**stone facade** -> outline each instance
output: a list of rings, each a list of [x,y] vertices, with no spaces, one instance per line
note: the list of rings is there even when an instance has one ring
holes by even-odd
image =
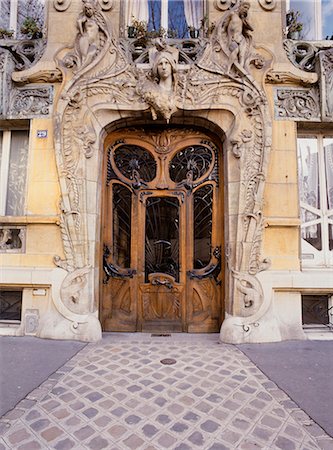
[[[301,315],[301,294],[307,290],[333,292],[333,276],[309,279],[301,270],[299,249],[300,229],[296,142],[297,122],[332,122],[333,101],[331,93],[332,49],[317,47],[309,50],[306,62],[296,58],[290,42],[283,42],[283,2],[259,0],[248,3],[235,0],[226,2],[208,1],[209,21],[216,23],[213,31],[194,42],[195,54],[190,57],[183,43],[170,39],[149,40],[139,55],[133,42],[124,36],[122,1],[53,1],[48,3],[48,38],[44,45],[35,45],[37,56],[18,67],[19,47],[16,43],[15,53],[0,43],[0,90],[4,100],[0,116],[5,127],[9,120],[30,119],[30,139],[26,214],[20,218],[2,216],[0,231],[1,286],[24,286],[22,324],[16,329],[0,326],[1,334],[33,334],[41,337],[95,341],[101,338],[101,325],[99,320],[100,286],[103,275],[101,252],[101,215],[103,147],[106,135],[127,126],[138,126],[157,123],[161,126],[194,127],[210,130],[222,144],[224,167],[224,209],[221,213],[225,231],[223,255],[225,316],[221,329],[221,341],[230,343],[279,341],[285,339],[304,339]],[[157,66],[163,58],[171,66],[170,76],[157,76]],[[8,232],[17,235],[16,245],[8,245]],[[238,40],[235,44],[232,27],[238,29]],[[33,295],[39,287],[46,295]]]

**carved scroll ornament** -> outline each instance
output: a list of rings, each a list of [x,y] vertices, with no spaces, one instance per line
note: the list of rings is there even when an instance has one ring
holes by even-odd
[[[319,121],[320,119],[319,94],[317,90],[313,89],[290,89],[276,89],[275,96],[275,115],[277,119],[286,119],[291,118],[295,120],[312,120]]]
[[[12,90],[12,96],[9,109],[9,116],[13,118],[20,117],[29,118],[39,116],[48,116],[53,103],[53,90],[52,86],[47,86],[43,87],[32,87],[21,89]]]

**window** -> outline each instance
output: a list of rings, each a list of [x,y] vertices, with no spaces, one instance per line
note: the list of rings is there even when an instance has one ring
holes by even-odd
[[[35,19],[40,28],[42,28],[44,24],[45,11],[45,0],[0,0],[0,28],[13,31],[14,33],[13,37],[23,37],[20,31],[20,29],[24,21],[27,17],[31,17]]]
[[[333,136],[328,136],[318,135],[316,136],[306,136],[298,138],[298,164],[300,196],[301,216],[302,225],[301,232],[302,242],[301,247],[303,266],[326,266],[333,265]]]
[[[333,296],[329,295],[302,295],[302,319],[303,325],[320,325],[333,326]]]
[[[126,4],[126,9],[125,13],[126,21],[126,25],[131,25],[133,17],[138,20],[147,22],[149,31],[158,30],[162,28],[168,32],[169,37],[182,38],[188,38],[188,27],[200,28],[201,22],[205,15],[205,0],[143,0],[139,1],[135,0],[128,0]]]
[[[309,40],[331,39],[333,34],[333,0],[289,0],[289,6],[287,3],[287,9],[291,9],[300,12],[300,20],[303,24],[303,27],[301,35],[302,39]]]
[[[28,144],[29,138],[27,130],[16,130],[14,131],[0,131],[0,215],[8,215],[17,216],[24,215],[25,194],[26,186],[27,163],[28,159]]]
[[[10,290],[0,290],[0,320],[11,321],[21,321],[22,299],[22,290],[16,290],[18,291]]]

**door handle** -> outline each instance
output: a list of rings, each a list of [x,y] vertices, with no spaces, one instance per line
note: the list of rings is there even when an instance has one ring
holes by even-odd
[[[157,278],[154,278],[151,283],[152,285],[159,286],[164,286],[171,290],[173,287],[172,283],[170,281],[166,280],[161,280]]]

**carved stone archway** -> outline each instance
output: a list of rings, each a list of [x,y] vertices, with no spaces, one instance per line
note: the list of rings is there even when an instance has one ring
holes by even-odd
[[[195,125],[198,120],[225,133],[226,196],[225,207],[226,225],[226,319],[222,325],[221,338],[227,342],[245,342],[249,333],[256,334],[259,342],[265,332],[265,315],[269,308],[269,299],[265,298],[257,273],[269,267],[270,261],[260,256],[264,222],[262,211],[264,188],[271,142],[271,121],[265,93],[263,89],[265,74],[271,62],[268,52],[255,53],[250,37],[246,35],[246,52],[244,64],[237,60],[225,67],[225,62],[228,58],[226,46],[219,41],[218,30],[225,24],[231,11],[224,13],[216,27],[217,31],[206,44],[202,55],[196,63],[177,65],[177,55],[167,44],[159,43],[156,51],[161,55],[139,67],[131,63],[121,44],[113,40],[102,11],[96,3],[94,14],[88,19],[95,21],[96,43],[88,49],[83,24],[73,49],[63,49],[57,56],[57,63],[63,74],[63,84],[55,109],[55,145],[61,192],[61,229],[65,258],[55,257],[55,263],[59,268],[59,282],[54,285],[53,296],[59,316],[52,330],[41,329],[40,336],[55,337],[66,328],[66,337],[87,340],[96,340],[102,335],[97,316],[97,296],[100,265],[96,244],[99,240],[102,150],[105,133],[120,120],[124,125],[140,117],[147,121],[157,118],[165,122]],[[172,67],[172,82],[165,88],[160,81],[155,79],[154,61],[161,60],[163,56]],[[270,323],[270,340],[279,339],[277,328]],[[87,19],[84,9],[78,20],[84,24]],[[218,43],[221,50],[215,51]]]

